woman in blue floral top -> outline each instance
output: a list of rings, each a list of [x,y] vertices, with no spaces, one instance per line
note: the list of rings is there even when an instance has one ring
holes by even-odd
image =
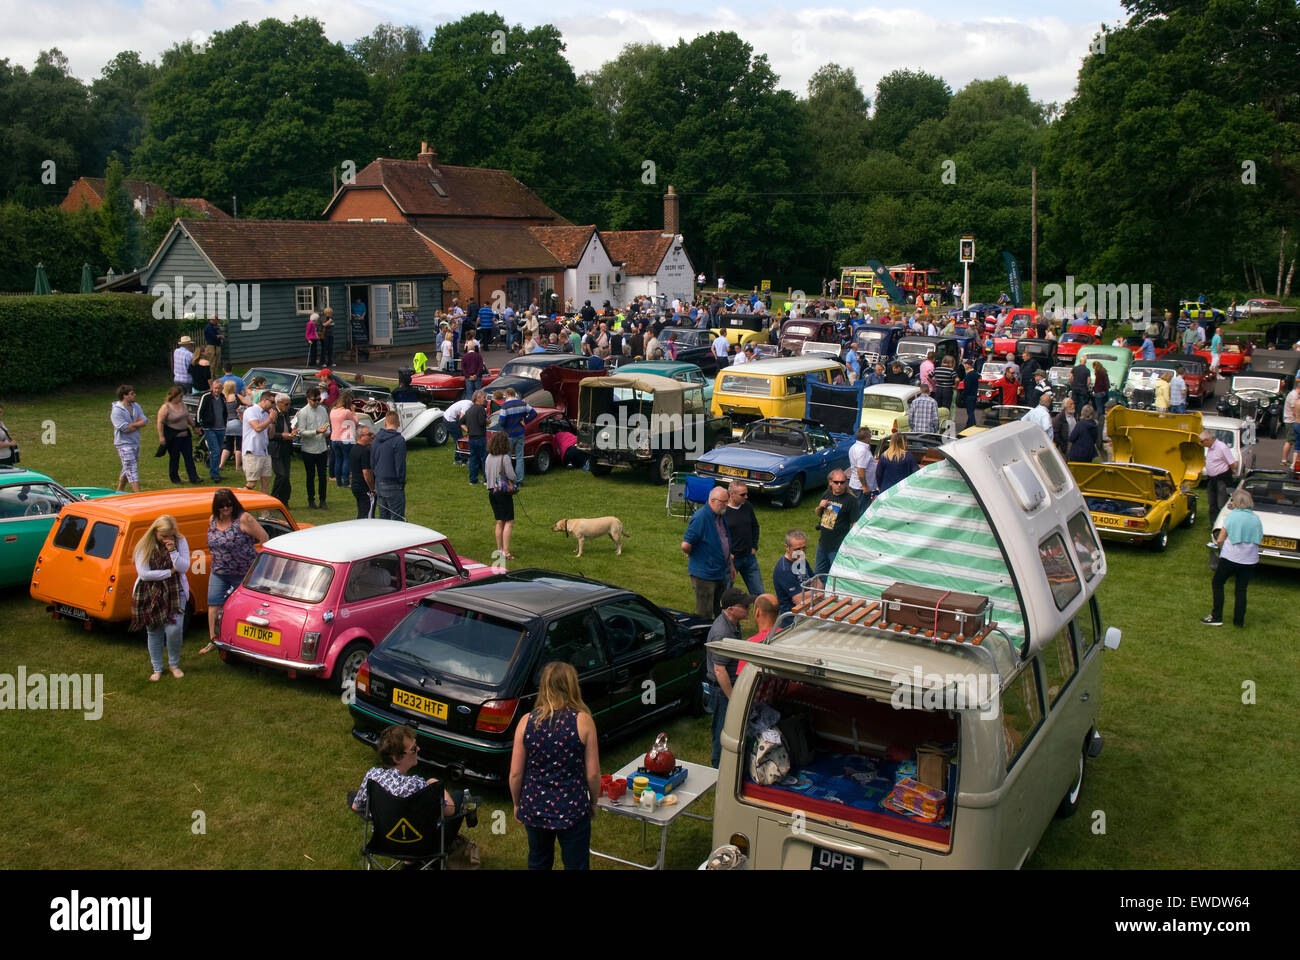
[[[590,710],[582,700],[577,674],[572,664],[555,661],[546,664],[541,674],[536,708],[519,723],[515,737],[509,781],[515,808],[515,818],[527,828],[529,845],[528,868],[547,871],[553,867],[555,842],[558,841],[565,870],[588,870],[591,822],[600,790],[600,771],[596,729]]]

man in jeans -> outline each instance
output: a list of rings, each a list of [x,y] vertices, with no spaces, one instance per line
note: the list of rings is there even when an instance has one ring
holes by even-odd
[[[301,452],[306,472],[306,485],[309,509],[326,509],[326,482],[330,421],[328,412],[322,404],[319,387],[313,386],[307,390],[307,405],[297,414],[297,424],[301,441]],[[313,478],[317,483],[313,487]]]
[[[505,399],[498,410],[498,420],[500,428],[504,431],[511,445],[514,459],[514,469],[518,486],[523,486],[524,479],[525,424],[537,418],[536,410],[520,398],[514,388],[508,388],[505,393]]]
[[[469,452],[468,459],[469,485],[477,485],[480,470],[484,471],[485,478],[487,417],[486,398],[484,391],[478,389],[472,397],[472,406],[461,416],[461,422],[466,432]]]
[[[725,515],[731,543],[732,566],[738,577],[742,579],[748,591],[756,596],[764,591],[757,557],[759,525],[755,512],[749,502],[749,489],[743,481],[733,479],[729,486],[728,508]]]
[[[371,445],[371,467],[374,477],[378,519],[405,521],[406,443],[399,430],[400,418],[396,412],[391,412],[385,417],[384,428],[375,437]]]
[[[466,397],[472,397],[474,393],[482,387],[482,380],[485,370],[485,366],[481,354],[476,347],[476,343],[468,346],[461,360],[461,372],[465,379]]]
[[[735,570],[730,561],[730,536],[724,518],[727,509],[728,495],[722,487],[716,487],[709,493],[708,508],[696,511],[688,525],[680,548],[688,557],[688,570],[696,600],[695,614],[704,620],[714,620],[720,611],[720,599]]]
[[[706,655],[706,673],[710,688],[710,705],[712,713],[712,767],[718,767],[721,755],[720,735],[724,725],[729,701],[737,674],[737,660],[710,651]],[[721,598],[721,608],[708,633],[705,643],[730,638],[738,639],[742,636],[740,625],[747,615],[754,598],[738,589],[732,588],[725,591]]]
[[[1205,448],[1205,464],[1210,510],[1209,514],[1212,524],[1228,498],[1228,483],[1237,464],[1230,449],[1211,430],[1203,430],[1200,436],[1201,445]]]
[[[221,483],[219,468],[225,438],[226,418],[226,409],[223,396],[221,379],[215,378],[210,381],[210,392],[200,399],[197,416],[197,424],[204,432],[205,442],[209,455],[209,467],[210,479],[215,483]]]

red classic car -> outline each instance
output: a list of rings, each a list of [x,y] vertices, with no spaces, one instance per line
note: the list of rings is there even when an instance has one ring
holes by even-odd
[[[1057,349],[1058,362],[1064,359],[1073,360],[1081,347],[1101,343],[1102,327],[1083,324],[1075,324],[1065,333],[1060,336]]]
[[[1150,337],[1154,348],[1154,359],[1160,359],[1175,350],[1175,344],[1163,337]],[[1144,340],[1149,339],[1141,334],[1125,337],[1124,346],[1132,352],[1136,360],[1141,360]]]
[[[465,394],[465,377],[460,372],[460,360],[453,360],[453,369],[449,371],[431,371],[412,377],[411,384],[423,402],[444,402],[449,403],[463,398]],[[501,368],[489,368],[482,377],[482,386],[486,388],[501,374]]]
[[[1219,372],[1224,375],[1239,373],[1249,365],[1249,356],[1240,344],[1224,342],[1220,355]],[[1212,356],[1208,346],[1195,351],[1194,355],[1203,359],[1208,366],[1212,361]]]
[[[553,407],[535,407],[538,417],[525,425],[525,460],[531,462],[531,472],[537,474],[546,473],[552,466],[562,461],[555,435],[561,431],[574,433],[573,423],[566,418],[563,410]],[[463,456],[468,456],[468,440],[462,436],[457,442],[457,452]],[[493,413],[488,422],[489,434],[498,430],[498,416]]]

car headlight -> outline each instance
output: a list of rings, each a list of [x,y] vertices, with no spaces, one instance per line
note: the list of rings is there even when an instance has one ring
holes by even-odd
[[[1239,405],[1239,398],[1234,395],[1228,398],[1228,404],[1231,406],[1235,406]]]

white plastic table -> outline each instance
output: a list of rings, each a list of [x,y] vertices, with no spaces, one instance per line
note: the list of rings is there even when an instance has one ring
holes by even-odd
[[[642,864],[590,849],[591,855],[644,870],[662,870],[664,865],[669,827],[676,818],[683,815],[694,819],[710,822],[714,819],[687,812],[687,808],[715,787],[719,772],[713,767],[681,760],[677,763],[688,771],[683,783],[671,791],[670,795],[677,797],[677,803],[672,805],[657,805],[653,811],[645,810],[633,802],[630,790],[615,804],[606,795],[600,798],[598,807],[607,812],[641,821],[643,829],[643,850],[647,825],[660,826],[661,836],[656,861],[652,864]],[[615,779],[633,776],[644,760],[643,753],[614,774]]]

